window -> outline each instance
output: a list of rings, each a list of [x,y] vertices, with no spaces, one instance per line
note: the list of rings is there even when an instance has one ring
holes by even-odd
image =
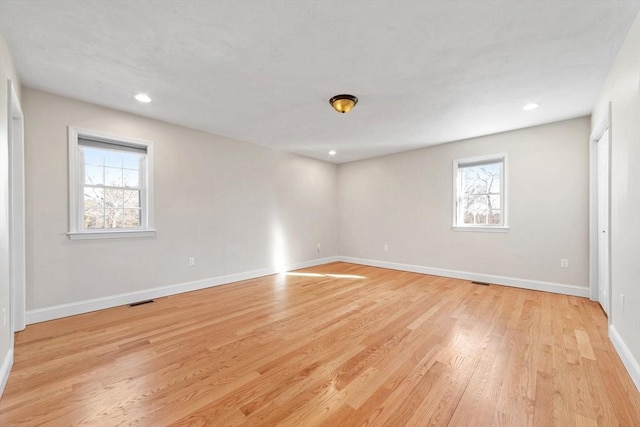
[[[154,234],[153,211],[153,144],[147,141],[116,137],[93,131],[69,127],[70,239],[79,239],[150,236]]]
[[[453,167],[454,179],[454,212],[453,225],[455,230],[507,231],[506,186],[506,154],[488,156],[455,160]]]

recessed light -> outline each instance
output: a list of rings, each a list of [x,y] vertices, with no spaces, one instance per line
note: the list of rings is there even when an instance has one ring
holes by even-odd
[[[537,103],[527,103],[523,108],[523,110],[528,111],[533,110],[539,107],[541,105]]]
[[[151,102],[151,98],[146,94],[141,93],[136,95],[135,94],[135,99],[140,102],[144,103],[148,103]]]
[[[338,153],[334,150],[330,150],[328,154],[331,156],[334,156]]]

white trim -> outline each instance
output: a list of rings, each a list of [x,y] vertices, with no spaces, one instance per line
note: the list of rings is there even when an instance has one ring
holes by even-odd
[[[143,148],[145,149],[149,146],[153,146],[153,142],[148,140],[123,136],[90,129],[72,126],[68,126],[69,134],[75,133],[77,142],[77,137],[118,145],[129,146],[135,148]]]
[[[25,321],[26,301],[26,242],[25,219],[25,156],[24,133],[24,114],[12,80],[8,80],[8,115],[9,193],[9,253],[10,297],[11,301],[10,310],[12,332],[23,330],[26,325]]]
[[[606,115],[594,130],[590,136],[589,143],[589,279],[590,293],[589,298],[593,301],[598,301],[598,239],[599,235],[598,230],[598,194],[597,189],[598,179],[597,156],[597,143],[603,135],[606,130],[609,134],[609,144],[610,160],[611,162],[612,138],[611,120],[612,108],[612,103],[609,101]],[[610,274],[609,281],[609,294],[608,298],[609,302],[609,321],[610,325],[613,317],[611,299],[611,293],[612,283]]]
[[[64,317],[91,312],[144,300],[168,296],[231,283],[265,276],[278,273],[275,268],[266,268],[239,273],[232,274],[183,283],[105,297],[76,302],[27,311],[26,316],[27,324],[37,323]],[[325,264],[338,261],[338,257],[327,257],[302,262],[289,266],[286,270],[292,270]]]
[[[589,143],[589,271],[590,299],[593,301],[598,301],[598,258],[597,207],[597,140],[591,137]]]
[[[634,357],[632,353],[623,340],[613,325],[609,324],[609,337],[613,345],[621,359],[632,380],[639,392],[640,392],[640,364]]]
[[[404,271],[468,280],[477,281],[526,289],[540,291],[583,297],[589,297],[589,288],[567,284],[539,281],[478,273],[452,270],[423,266],[405,264],[341,256],[339,260],[345,262]]]
[[[27,324],[31,324],[108,308],[148,299],[157,298],[256,278],[279,273],[275,268],[266,268],[250,271],[155,288],[145,290],[99,298],[28,311],[26,316]],[[579,286],[515,278],[413,265],[342,256],[333,256],[300,262],[287,267],[287,271],[316,266],[339,261],[390,269],[469,280],[473,280],[527,289],[584,297],[588,297],[588,288]]]
[[[475,225],[473,226],[453,226],[452,229],[454,231],[459,231],[488,232],[505,233],[509,231],[510,227],[506,226],[483,226]]]
[[[611,110],[612,104],[610,101],[608,104],[607,113],[603,119],[593,131],[590,136],[590,141],[595,142],[599,140],[603,135],[610,127],[611,119]]]
[[[494,153],[496,154],[485,155],[458,159],[454,160],[454,164],[461,166],[470,166],[478,164],[482,164],[490,162],[501,161],[506,158],[506,153]]]
[[[13,363],[14,355],[14,351],[12,347],[8,351],[0,367],[0,398],[3,393],[7,383]]]
[[[71,232],[67,233],[70,240],[104,239],[122,238],[139,237],[154,237],[157,230],[146,230],[142,231],[136,230],[118,230],[116,231],[105,231],[83,232]]]
[[[69,172],[69,231],[68,235],[71,240],[101,238],[145,237],[155,235],[154,210],[154,163],[155,156],[154,145],[152,141],[114,135],[98,131],[70,126],[68,126],[68,150]],[[78,193],[83,179],[80,175],[78,152],[79,140],[81,138],[128,147],[144,148],[146,152],[146,161],[142,172],[144,184],[141,191],[142,207],[141,228],[133,230],[95,230],[85,231],[81,226],[83,214],[82,206],[79,202],[80,197]],[[118,235],[108,237],[104,234],[114,233]]]

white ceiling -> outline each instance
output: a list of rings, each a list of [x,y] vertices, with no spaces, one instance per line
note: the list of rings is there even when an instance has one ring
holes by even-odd
[[[362,1],[334,0],[312,1],[142,1],[18,1],[0,0],[0,29],[9,46],[23,85],[209,132],[339,163],[586,115],[590,113],[618,49],[639,9],[640,0],[562,1]],[[339,93],[352,93],[361,100],[353,111],[341,116],[330,107],[327,99]],[[154,102],[142,105],[132,98],[138,92],[148,93]],[[528,102],[540,102],[541,108],[526,113],[521,107]],[[337,149],[338,155],[330,159],[328,150]]]

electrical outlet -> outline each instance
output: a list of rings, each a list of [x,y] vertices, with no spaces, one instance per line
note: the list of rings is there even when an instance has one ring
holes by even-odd
[[[389,249],[389,248],[388,244],[385,244],[384,247],[384,251],[388,251]]]
[[[321,252],[322,248],[321,247],[321,243],[317,243],[317,247],[316,248],[317,252]]]
[[[568,268],[569,266],[569,260],[565,258],[561,258],[560,261],[560,267],[563,268]]]
[[[195,266],[195,257],[189,257],[188,260],[188,265],[191,266]]]

